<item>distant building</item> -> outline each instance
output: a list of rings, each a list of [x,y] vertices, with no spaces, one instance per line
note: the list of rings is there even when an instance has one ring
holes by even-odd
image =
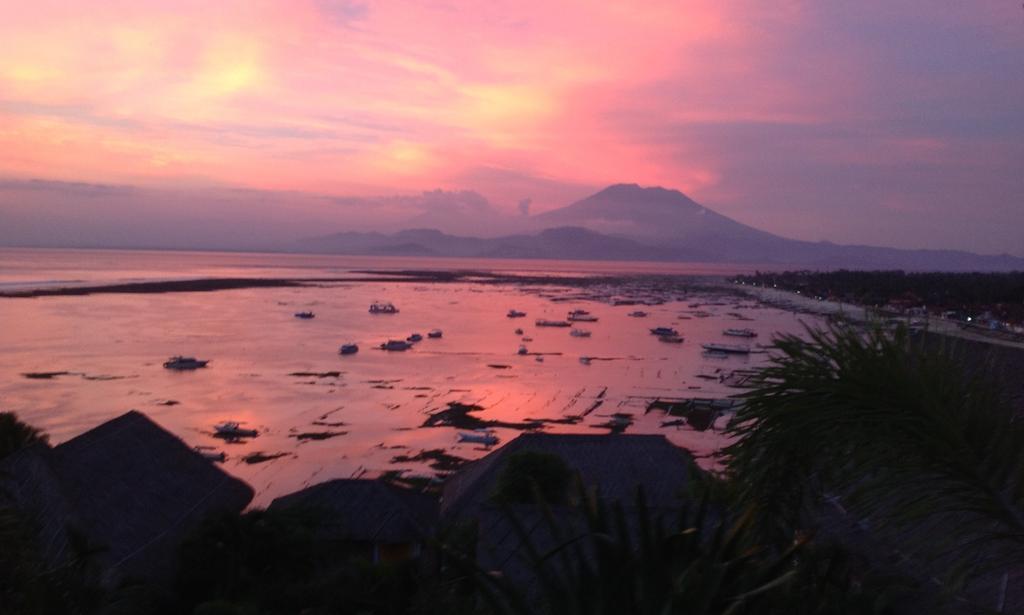
[[[86,542],[103,585],[112,586],[125,580],[168,581],[175,568],[178,547],[185,536],[209,515],[241,512],[254,497],[251,487],[232,477],[137,411],[131,411],[53,448],[37,443],[0,461],[0,503],[16,509],[38,527],[37,538],[45,561],[52,566],[64,565],[73,555],[72,543]]]
[[[355,554],[375,562],[401,561],[418,557],[433,534],[438,514],[438,502],[435,496],[416,492],[378,480],[354,479],[339,479],[318,484],[274,500],[268,509],[272,511],[303,509],[323,514],[317,526],[317,539],[330,541]]]

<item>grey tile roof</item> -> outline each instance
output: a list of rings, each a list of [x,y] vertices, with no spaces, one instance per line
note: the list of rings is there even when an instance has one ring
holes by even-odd
[[[395,544],[420,541],[431,534],[437,518],[438,502],[435,496],[416,492],[378,480],[358,479],[337,479],[314,485],[301,491],[275,499],[270,505],[269,510],[297,509],[308,508],[324,513],[326,520],[320,524],[319,530],[325,538]]]

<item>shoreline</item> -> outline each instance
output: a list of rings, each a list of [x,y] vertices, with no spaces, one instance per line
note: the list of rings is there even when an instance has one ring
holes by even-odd
[[[722,284],[722,276],[663,274],[577,275],[568,276],[550,275],[528,275],[483,271],[404,270],[354,270],[347,276],[304,278],[201,278],[181,280],[161,280],[137,282],[124,282],[75,286],[51,286],[4,291],[0,291],[0,299],[20,299],[65,296],[86,296],[98,294],[157,294],[187,292],[209,292],[258,288],[298,288],[329,284],[378,283],[456,283],[489,284],[546,285],[573,287],[585,287],[594,285],[630,283],[635,284],[666,284],[666,290],[673,286],[732,288]]]
[[[730,284],[728,285],[759,300],[783,309],[792,309],[797,308],[801,311],[823,315],[844,315],[860,323],[865,323],[872,319],[871,310],[861,305],[814,299],[790,291],[752,286]],[[1024,349],[1024,343],[988,335],[981,332],[965,329],[955,322],[939,318],[926,318],[926,329],[930,333],[977,342],[1018,349]]]

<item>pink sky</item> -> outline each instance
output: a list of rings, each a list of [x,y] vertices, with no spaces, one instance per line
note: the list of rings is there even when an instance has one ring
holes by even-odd
[[[929,0],[856,3],[704,0],[632,3],[519,0],[515,2],[382,2],[343,0],[268,2],[67,2],[0,0],[0,180],[39,179],[162,188],[237,188],[344,196],[408,194],[433,189],[474,190],[509,213],[527,197],[536,211],[563,205],[613,182],[629,182],[678,188],[717,211],[766,230],[804,239],[1024,253],[1024,59],[1024,14],[1014,2],[935,3]]]

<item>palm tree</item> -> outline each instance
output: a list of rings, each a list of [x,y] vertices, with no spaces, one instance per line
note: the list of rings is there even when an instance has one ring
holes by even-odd
[[[36,442],[47,443],[48,437],[40,430],[32,427],[20,421],[14,412],[0,412],[0,459]]]
[[[729,475],[744,501],[755,509],[764,534],[778,539],[820,523],[828,511],[838,511],[885,545],[890,555],[904,558],[905,567],[952,590],[1024,563],[1024,429],[1012,403],[987,376],[983,365],[967,369],[956,361],[948,348],[927,347],[902,329],[890,333],[877,327],[864,331],[842,323],[820,330],[808,329],[806,338],[788,334],[775,339],[773,360],[761,375],[729,429],[736,442],[724,450]]]

